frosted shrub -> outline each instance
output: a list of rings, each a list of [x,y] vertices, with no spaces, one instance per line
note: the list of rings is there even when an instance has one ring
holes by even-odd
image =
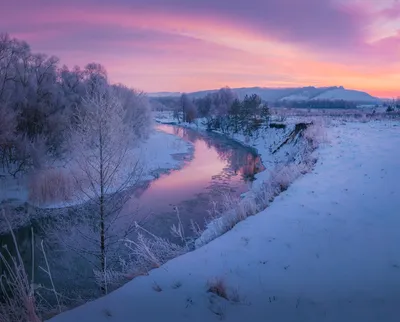
[[[137,227],[142,230],[150,236],[146,237],[143,233],[138,233],[137,238],[134,240],[124,239],[125,246],[129,249],[129,260],[124,263],[125,269],[128,273],[137,272],[146,272],[154,268],[159,267],[171,259],[181,255],[188,251],[188,247],[175,244],[166,239],[153,235],[143,228],[139,226]]]
[[[272,202],[275,196],[279,194],[280,193],[280,189],[277,184],[272,183],[271,181],[267,181],[262,184],[261,189],[254,193],[256,199],[256,203],[258,207],[258,212],[263,210],[269,206],[270,202]]]
[[[224,194],[223,199],[220,203],[212,202],[209,211],[210,218],[206,229],[196,241],[195,244],[196,248],[200,247],[225,233],[233,228],[238,223],[244,220],[249,216],[256,214],[259,210],[255,196],[249,196],[243,199],[234,197],[229,194]]]
[[[32,175],[29,180],[29,200],[34,203],[38,205],[43,205],[51,203],[62,202],[66,202],[71,200],[73,196],[74,192],[74,182],[73,177],[67,174],[64,170],[60,169],[46,169],[38,172]]]
[[[116,271],[112,269],[106,269],[104,272],[99,270],[94,269],[93,271],[96,283],[100,286],[100,287],[105,286],[105,293],[107,294],[110,286],[114,286],[117,287],[121,285],[124,276],[122,272]]]
[[[271,186],[279,188],[280,191],[284,191],[287,190],[291,183],[295,181],[299,177],[303,174],[307,173],[308,169],[306,165],[302,164],[290,164],[288,165],[279,167],[272,171],[270,176]]]

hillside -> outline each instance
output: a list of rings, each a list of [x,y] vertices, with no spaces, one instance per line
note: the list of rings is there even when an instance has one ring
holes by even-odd
[[[316,87],[308,86],[310,87],[292,88],[264,88],[260,87],[240,88],[234,88],[232,89],[238,96],[241,100],[246,95],[257,94],[264,100],[269,102],[278,101],[286,101],[321,100],[341,100],[368,103],[377,103],[381,100],[365,92],[347,89],[343,87]],[[203,97],[217,91],[217,89],[213,90],[207,90],[189,93],[188,96],[193,99]],[[161,93],[151,93],[150,96],[155,97],[177,96],[181,93],[175,92],[168,93],[163,92]]]
[[[365,92],[353,90],[344,89],[343,87],[339,87],[341,88],[336,88],[325,91],[319,95],[313,98],[314,100],[321,99],[326,99],[331,100],[340,99],[352,101],[365,102],[376,102],[380,100],[374,97]]]

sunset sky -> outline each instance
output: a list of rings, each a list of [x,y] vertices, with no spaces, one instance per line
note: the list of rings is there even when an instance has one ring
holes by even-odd
[[[191,91],[216,88],[224,86],[237,87],[260,86],[270,87],[321,86],[342,85],[348,88],[364,90],[375,96],[391,97],[400,95],[400,0],[112,0],[18,0],[10,1],[0,0],[0,32],[8,32],[11,36],[27,41],[35,52],[42,52],[58,56],[62,63],[70,67],[77,65],[83,66],[89,62],[98,62],[106,66],[111,82],[118,82],[150,92],[159,91]]]

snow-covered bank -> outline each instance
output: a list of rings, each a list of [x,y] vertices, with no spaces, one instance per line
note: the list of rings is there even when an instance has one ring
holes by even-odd
[[[397,230],[400,225],[399,159],[400,135],[399,126],[393,123],[372,122],[364,124],[348,124],[330,128],[332,143],[319,151],[319,159],[314,170],[291,185],[288,190],[279,195],[267,210],[240,223],[229,232],[201,248],[170,261],[162,267],[151,271],[149,275],[137,278],[120,289],[105,297],[53,318],[52,322],[93,321],[197,321],[215,321],[222,319],[229,321],[397,321],[400,311],[398,304],[400,299],[400,235]],[[220,277],[226,285],[228,300],[207,291],[209,281]]]
[[[322,119],[304,118],[297,117],[283,122],[274,123],[272,118],[268,128],[261,128],[250,136],[239,133],[229,133],[213,130],[213,132],[256,150],[265,166],[264,170],[256,174],[249,191],[242,194],[242,199],[238,200],[226,194],[221,204],[210,206],[210,217],[205,229],[195,241],[196,248],[200,247],[228,231],[238,222],[265,209],[274,198],[278,194],[299,177],[311,170],[316,158],[312,154],[313,150],[322,144],[329,142],[325,129],[326,125]],[[202,132],[208,132],[205,119],[197,119],[191,123],[176,123],[168,113],[159,113],[155,120],[160,123],[175,124]]]
[[[142,156],[145,167],[144,172],[145,174],[143,178],[145,180],[154,179],[162,172],[181,168],[186,160],[190,160],[193,154],[193,147],[191,143],[179,137],[156,129],[150,136],[148,140],[140,146],[138,153]]]
[[[144,166],[141,180],[146,181],[155,179],[161,174],[182,167],[186,161],[190,159],[193,153],[193,147],[191,143],[184,140],[177,136],[155,129],[150,134],[149,138],[129,153],[132,156],[139,156],[140,163]],[[15,179],[9,177],[3,178],[0,177],[0,204],[8,208],[11,214],[10,219],[14,228],[26,225],[31,219],[39,217],[48,213],[48,211],[42,211],[40,208],[62,208],[77,204],[73,201],[69,202],[60,202],[43,205],[39,208],[34,207],[29,205],[28,178],[25,176]],[[0,231],[8,231],[8,227],[0,227]]]
[[[261,172],[256,175],[256,179],[257,184],[253,185],[253,188],[257,188],[259,183],[260,183],[267,178],[269,174],[269,170],[278,164],[284,164],[292,162],[295,160],[300,161],[301,159],[300,153],[304,150],[305,146],[301,144],[294,146],[293,144],[280,147],[279,146],[295,128],[296,123],[304,122],[308,118],[301,118],[292,118],[294,119],[284,121],[284,127],[280,128],[271,128],[266,131],[261,131],[261,134],[257,136],[249,137],[242,134],[229,134],[216,131],[212,131],[237,142],[245,146],[255,149],[258,153],[266,170]],[[156,115],[155,120],[160,123],[165,124],[173,124],[178,126],[187,127],[198,131],[205,132],[207,127],[203,123],[204,119],[197,119],[192,123],[178,123],[171,113],[165,112],[161,112]],[[308,122],[310,121],[309,117]]]

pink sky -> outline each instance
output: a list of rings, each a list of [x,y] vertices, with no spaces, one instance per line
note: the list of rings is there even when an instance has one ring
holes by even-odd
[[[150,92],[159,91],[191,91],[216,88],[224,86],[236,87],[259,86],[271,87],[320,86],[342,85],[348,88],[364,90],[376,96],[391,97],[400,96],[400,0],[190,0],[62,0],[10,1],[0,0],[0,31],[9,33],[13,36],[27,41],[35,52],[43,52],[56,55],[68,66],[81,65],[95,61],[106,66],[111,82],[118,82]]]

